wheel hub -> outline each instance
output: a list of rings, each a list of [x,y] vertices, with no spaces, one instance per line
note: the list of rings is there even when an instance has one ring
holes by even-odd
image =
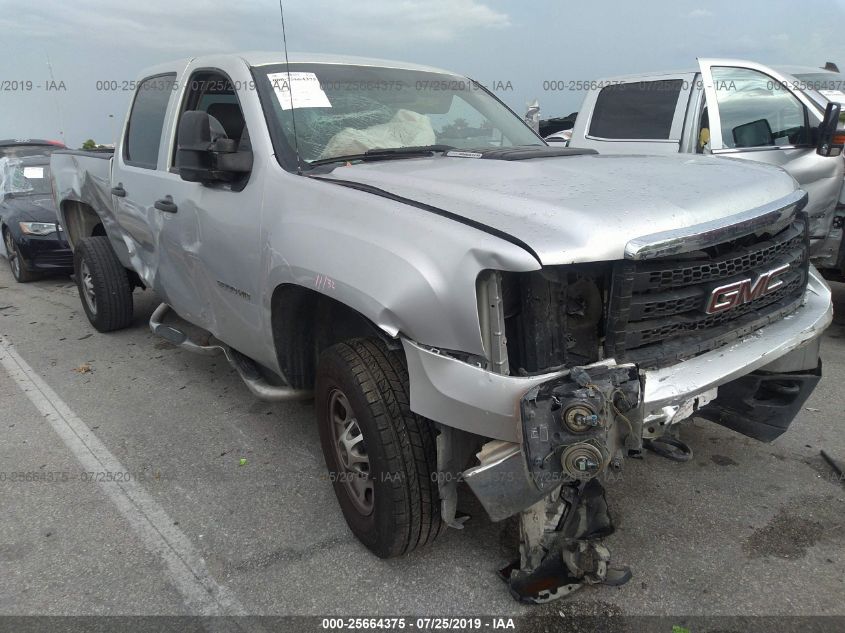
[[[370,476],[370,463],[364,438],[357,419],[346,395],[339,389],[335,388],[330,392],[328,410],[330,417],[334,445],[338,459],[338,464],[344,470],[336,475],[344,485],[354,506],[363,515],[369,515],[373,512],[374,484]]]
[[[96,304],[96,297],[94,287],[93,279],[89,269],[85,261],[82,261],[80,266],[81,286],[83,297],[92,314],[96,314],[97,309]]]
[[[17,279],[20,275],[20,262],[10,234],[7,230],[5,234],[5,247],[8,260],[13,273]]]

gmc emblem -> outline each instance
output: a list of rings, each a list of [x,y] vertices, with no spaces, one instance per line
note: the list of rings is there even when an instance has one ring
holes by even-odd
[[[750,302],[770,293],[782,286],[785,282],[778,277],[789,269],[788,263],[761,274],[753,284],[751,279],[746,279],[714,288],[708,299],[705,311],[708,314],[716,314]]]

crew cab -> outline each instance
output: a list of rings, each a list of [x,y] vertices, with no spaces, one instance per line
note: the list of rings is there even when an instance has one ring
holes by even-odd
[[[845,273],[845,242],[842,235],[845,216],[845,162],[842,154],[845,132],[841,129],[832,136],[823,130],[837,126],[841,103],[845,101],[845,77],[830,63],[826,68],[798,67],[774,68],[750,61],[727,59],[700,59],[698,69],[681,72],[656,72],[607,78],[594,81],[596,87],[588,92],[577,117],[569,146],[595,149],[602,153],[709,154],[772,164],[786,170],[810,196],[806,210],[810,219],[811,256],[815,265],[829,277],[840,280]]]
[[[257,397],[274,400],[313,398],[323,452],[337,498],[352,532],[379,557],[398,556],[433,541],[448,526],[461,528],[458,481],[465,481],[495,521],[517,514],[522,522],[521,559],[503,573],[514,596],[535,603],[564,595],[587,583],[623,583],[630,575],[612,564],[599,538],[612,530],[599,478],[695,413],[765,442],[782,434],[820,379],[819,336],[832,319],[830,291],[809,261],[806,195],[782,169],[709,157],[624,157],[548,145],[481,84],[452,72],[417,65],[368,59],[250,53],[192,58],[143,71],[114,155],[59,151],[51,157],[56,203],[74,254],[81,303],[93,327],[104,333],[131,325],[133,288],[149,288],[162,302],[149,321],[152,331],[193,352],[225,355]]]

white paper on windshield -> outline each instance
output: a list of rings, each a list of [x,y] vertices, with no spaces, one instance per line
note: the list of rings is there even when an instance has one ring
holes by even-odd
[[[281,72],[277,73],[268,73],[268,78],[283,110],[288,110],[292,108],[332,108],[331,104],[326,94],[323,90],[315,73],[309,72]]]
[[[24,178],[29,179],[44,179],[44,168],[39,166],[25,166],[23,172]]]
[[[826,97],[830,101],[845,104],[845,93],[839,90],[819,90],[819,93]]]

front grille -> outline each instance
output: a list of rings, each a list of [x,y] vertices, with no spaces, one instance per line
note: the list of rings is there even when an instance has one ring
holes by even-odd
[[[800,214],[794,222],[774,235],[749,236],[692,253],[646,261],[623,261],[615,266],[606,330],[606,354],[619,360],[636,362],[646,367],[663,366],[700,354],[735,340],[780,318],[800,305],[808,279],[809,269],[809,249],[808,222],[805,214]],[[715,287],[747,279],[753,283],[761,274],[783,265],[789,265],[789,269],[778,278],[784,283],[775,290],[720,313],[707,314],[705,308]]]

